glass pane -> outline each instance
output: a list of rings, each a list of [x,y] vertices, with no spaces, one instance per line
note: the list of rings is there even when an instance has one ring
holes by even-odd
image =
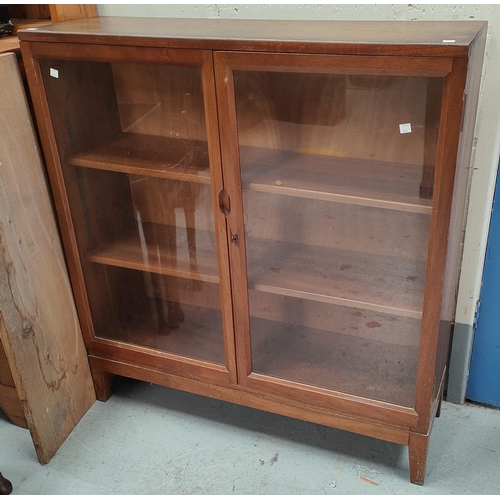
[[[219,286],[219,277],[213,216],[211,186],[200,68],[151,65],[42,60],[41,67],[55,129],[95,332],[96,336],[148,347],[225,365]]]
[[[244,208],[253,372],[411,407],[414,402],[432,192],[442,89],[442,79],[237,71],[234,76]]]

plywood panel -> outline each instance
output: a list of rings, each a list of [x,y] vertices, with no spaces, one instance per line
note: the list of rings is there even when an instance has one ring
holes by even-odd
[[[412,77],[365,76],[352,74],[346,69],[347,75],[310,75],[305,68],[303,73],[252,71],[235,71],[234,75],[239,139],[240,146],[251,146],[286,150],[309,155],[332,160],[346,158],[413,165],[415,169],[423,164],[425,145],[426,105],[428,98],[427,88],[429,79]],[[400,133],[399,124],[411,123],[411,133]],[[439,92],[432,103],[439,110]]]
[[[15,56],[7,54],[0,57],[0,202],[0,309],[3,320],[0,325],[0,335],[23,407],[39,460],[46,464],[95,400],[95,396],[76,312],[44,175],[43,168]]]

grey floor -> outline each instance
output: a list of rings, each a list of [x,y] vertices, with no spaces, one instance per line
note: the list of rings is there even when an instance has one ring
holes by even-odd
[[[345,494],[500,494],[500,411],[471,405],[459,406],[444,402],[441,418],[436,420],[431,440],[425,487],[409,484],[407,448],[365,437],[177,391],[123,378],[115,378],[113,397],[106,403],[96,402],[47,466],[38,463],[28,431],[12,425],[0,410],[0,470],[14,485],[14,494]]]

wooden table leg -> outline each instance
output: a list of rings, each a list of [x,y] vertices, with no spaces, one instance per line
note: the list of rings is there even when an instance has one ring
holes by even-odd
[[[11,482],[5,478],[4,478],[2,474],[0,472],[0,495],[7,495],[11,493],[13,489]]]
[[[102,371],[99,365],[99,361],[93,357],[89,357],[89,364],[97,399],[104,402],[110,398],[112,394],[112,374]]]
[[[429,435],[424,435],[413,433],[411,431],[409,439],[409,457],[410,479],[411,483],[423,486],[425,477],[427,457],[428,451]]]

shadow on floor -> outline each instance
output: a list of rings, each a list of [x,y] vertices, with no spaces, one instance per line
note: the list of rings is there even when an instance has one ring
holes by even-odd
[[[408,480],[409,476],[408,467],[407,448],[404,446],[328,427],[274,414],[259,410],[217,400],[123,377],[117,376],[113,380],[113,396],[133,399],[145,405],[152,405],[168,411],[173,411],[236,427],[240,429],[302,444],[315,448],[329,451],[371,463],[375,468],[379,465],[390,467],[396,475]]]

